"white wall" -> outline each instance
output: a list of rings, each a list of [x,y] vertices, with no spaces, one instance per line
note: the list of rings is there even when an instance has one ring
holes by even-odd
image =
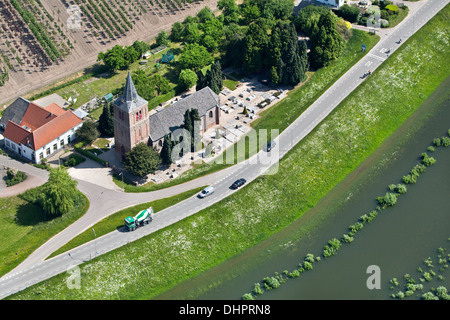
[[[42,160],[43,159],[49,157],[64,146],[68,144],[69,138],[72,143],[76,138],[76,131],[82,124],[81,122],[80,124],[60,136],[52,141],[48,143],[39,149],[35,151],[26,146],[22,144],[18,145],[15,143],[5,138],[5,146],[14,152],[18,154],[18,148],[20,147],[22,156],[36,163],[41,163],[40,154],[41,152],[43,156]],[[50,154],[47,154],[47,148],[50,148]],[[64,144],[61,146],[61,140],[64,140]],[[56,149],[53,147],[56,143]]]

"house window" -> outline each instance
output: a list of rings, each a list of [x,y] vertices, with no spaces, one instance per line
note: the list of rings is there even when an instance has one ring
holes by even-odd
[[[46,155],[50,155],[51,152],[49,147],[48,149],[47,147],[46,151]]]
[[[142,111],[139,111],[139,120],[143,119],[142,118]]]
[[[67,143],[70,144],[70,136],[68,136],[67,139]]]
[[[213,113],[212,109],[209,113],[209,117],[212,118],[213,117]]]
[[[161,146],[163,146],[163,142],[162,139],[158,141],[159,146],[163,147]]]
[[[13,143],[11,143],[11,147],[13,151],[14,150],[15,152],[16,148],[16,145]]]
[[[43,153],[42,151],[39,155],[39,160],[42,160],[43,158]]]
[[[57,145],[56,142],[53,146],[54,151],[58,150],[57,149]]]
[[[10,147],[10,143],[9,140],[5,140],[5,143],[7,147]]]
[[[60,143],[61,147],[65,146],[64,145],[64,140],[62,139],[61,138]]]

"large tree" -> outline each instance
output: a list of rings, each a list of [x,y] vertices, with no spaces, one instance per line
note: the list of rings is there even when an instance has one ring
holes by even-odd
[[[109,105],[105,105],[103,108],[102,114],[100,116],[98,123],[98,129],[101,135],[103,136],[110,137],[114,136],[114,119],[112,114],[111,113],[111,109]]]
[[[197,84],[198,78],[197,74],[193,71],[189,69],[183,69],[180,73],[178,83],[183,90],[186,90]]]
[[[216,62],[212,64],[211,69],[207,71],[206,76],[201,78],[201,79],[197,84],[196,89],[197,91],[207,86],[213,91],[217,94],[219,94],[223,87],[222,71],[221,66],[219,61],[216,61]]]
[[[333,61],[337,59],[343,49],[344,41],[338,31],[336,25],[336,20],[331,13],[327,14],[323,14],[318,21],[316,30],[313,31],[311,38],[311,63],[313,67],[318,68],[329,65]]]
[[[75,197],[77,193],[77,182],[71,178],[67,171],[61,167],[57,169],[52,169],[49,175],[49,179],[47,183],[43,185],[40,197],[40,202],[45,213],[51,216],[57,216],[65,214],[71,211],[74,206]]]
[[[130,172],[135,175],[139,177],[143,177],[149,174],[153,174],[159,167],[161,160],[157,151],[147,145],[143,143],[138,143],[132,150],[126,154],[124,162],[125,168]]]
[[[204,46],[200,45],[196,43],[188,44],[184,47],[182,54],[179,59],[180,64],[182,69],[190,69],[195,72],[197,72],[202,68],[212,63],[214,59]]]
[[[168,165],[172,164],[173,160],[172,159],[172,151],[173,143],[171,139],[171,134],[169,134],[164,137],[164,142],[161,151],[160,155],[162,163],[166,165]]]
[[[82,126],[76,131],[76,136],[86,143],[90,143],[94,140],[99,137],[100,134],[97,127],[97,123],[91,120],[86,120],[88,121],[83,122]]]

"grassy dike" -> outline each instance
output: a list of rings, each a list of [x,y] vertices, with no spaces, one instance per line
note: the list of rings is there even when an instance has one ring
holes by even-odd
[[[278,173],[271,176],[262,176],[246,186],[240,191],[199,213],[135,242],[109,253],[81,266],[81,290],[69,290],[65,284],[69,274],[64,273],[27,289],[11,298],[18,299],[150,299],[188,278],[195,276],[241,252],[289,225],[317,204],[319,200],[348,174],[354,170],[392,134],[420,105],[450,73],[448,44],[450,40],[448,18],[450,6],[447,6],[398,50],[315,129],[282,159]]]

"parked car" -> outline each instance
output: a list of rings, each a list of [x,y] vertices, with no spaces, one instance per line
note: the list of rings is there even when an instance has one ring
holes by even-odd
[[[203,198],[214,193],[215,190],[214,189],[212,186],[209,186],[207,187],[201,191],[198,195],[199,198]]]
[[[277,145],[276,144],[274,141],[270,141],[267,145],[266,150],[268,152],[270,152],[272,148],[273,148]]]
[[[237,189],[242,186],[246,183],[246,180],[243,178],[236,180],[231,186],[232,189]]]

